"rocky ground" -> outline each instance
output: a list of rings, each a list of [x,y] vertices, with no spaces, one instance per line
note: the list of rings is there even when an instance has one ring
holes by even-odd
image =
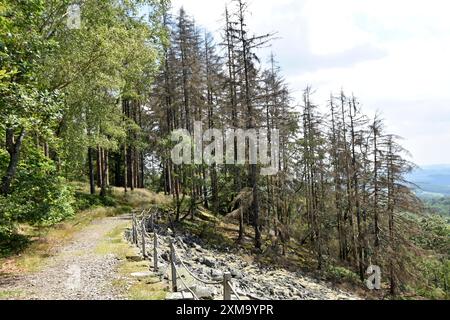
[[[95,250],[101,242],[110,231],[127,221],[129,216],[107,218],[95,221],[88,227],[76,235],[70,243],[61,247],[57,254],[49,258],[44,268],[37,273],[0,280],[0,290],[5,291],[12,290],[20,293],[19,299],[40,300],[107,300],[122,299],[121,295],[112,287],[112,282],[115,277],[115,271],[119,262],[113,254],[100,254]]]
[[[159,261],[164,263],[160,269],[160,275],[170,281],[169,254],[169,241],[175,241],[178,255],[185,264],[196,277],[208,281],[223,281],[223,272],[230,272],[232,276],[232,283],[241,299],[288,300],[351,300],[360,298],[336,288],[332,288],[332,284],[319,281],[304,275],[300,272],[291,272],[281,269],[275,269],[268,266],[262,266],[252,262],[245,261],[241,255],[207,248],[203,245],[201,240],[191,235],[182,235],[174,237],[170,229],[164,231],[161,227],[158,231],[159,235]],[[196,280],[178,263],[180,272],[187,286],[196,293],[199,298],[214,299],[222,299],[222,285],[205,285]],[[150,236],[147,240],[147,248],[153,250],[153,241]],[[186,289],[183,284],[178,281],[179,289]]]

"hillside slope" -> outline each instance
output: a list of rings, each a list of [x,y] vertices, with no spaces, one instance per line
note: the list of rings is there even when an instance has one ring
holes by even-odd
[[[227,246],[214,245],[182,228],[175,233],[166,225],[159,225],[155,228],[158,235],[159,269],[156,273],[170,284],[171,272],[169,261],[170,251],[169,243],[175,243],[176,253],[178,261],[177,266],[177,272],[184,280],[179,284],[179,290],[187,293],[192,290],[201,298],[221,300],[223,296],[223,276],[225,272],[230,272],[232,277],[232,285],[241,300],[350,300],[361,299],[354,294],[341,290],[330,282],[319,280],[307,275],[301,271],[290,271],[275,265],[258,261],[255,257],[244,254],[242,250],[233,250]],[[149,252],[153,252],[153,237],[147,237],[146,242]],[[209,282],[217,282],[217,285],[205,284],[197,280],[199,279]],[[153,255],[149,254],[150,265],[153,266]]]

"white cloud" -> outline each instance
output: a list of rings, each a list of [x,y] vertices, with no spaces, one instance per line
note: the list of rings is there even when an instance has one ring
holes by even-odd
[[[307,1],[303,11],[301,15],[307,22],[310,43],[312,53],[320,55],[338,53],[347,50],[359,45],[370,43],[371,34],[361,29],[354,27],[353,18],[354,12],[348,9],[349,6],[345,4],[354,1],[338,1],[316,0],[314,1]]]

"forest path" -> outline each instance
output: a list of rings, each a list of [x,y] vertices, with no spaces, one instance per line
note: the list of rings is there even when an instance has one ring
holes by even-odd
[[[11,293],[6,298],[33,300],[123,300],[129,298],[124,288],[114,285],[115,281],[130,283],[129,279],[119,272],[123,259],[112,250],[120,240],[120,245],[135,250],[123,237],[123,232],[130,223],[131,215],[123,215],[95,220],[81,231],[77,232],[69,242],[61,245],[52,256],[46,259],[44,267],[40,271],[7,278],[0,278],[0,299],[5,298],[1,293],[6,292]],[[243,297],[262,299],[285,300],[351,300],[359,298],[348,292],[342,291],[330,284],[309,277],[299,272],[293,272],[249,261],[239,254],[214,249],[209,247],[200,239],[189,233],[180,234],[176,238],[168,232],[161,232],[158,237],[159,241],[158,249],[162,258],[159,262],[164,275],[170,271],[167,259],[170,251],[169,241],[181,240],[184,245],[178,248],[180,256],[195,274],[201,278],[208,280],[220,281],[226,271],[231,272],[233,285]],[[206,288],[195,282],[187,281],[205,296],[214,299],[222,299],[222,289],[221,285]],[[164,276],[160,290],[168,284],[168,278]],[[150,248],[153,242],[148,238]],[[144,291],[148,289],[147,283]]]
[[[113,241],[107,235],[130,221],[129,215],[122,216],[108,217],[93,221],[90,225],[74,235],[70,242],[61,246],[56,254],[48,258],[43,268],[38,272],[15,277],[0,281],[0,290],[19,292],[19,299],[36,300],[112,300],[125,298],[112,285],[113,280],[117,278],[117,268],[120,260],[112,253],[103,253],[98,249],[104,242]]]

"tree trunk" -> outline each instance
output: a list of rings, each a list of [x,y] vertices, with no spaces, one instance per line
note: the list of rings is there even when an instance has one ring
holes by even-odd
[[[13,129],[8,128],[6,131],[6,147],[8,152],[10,156],[8,167],[6,173],[2,179],[1,190],[1,194],[6,196],[10,193],[10,189],[12,181],[14,178],[16,173],[19,160],[21,147],[23,142],[23,140],[26,134],[26,130],[23,128],[20,133],[16,141],[14,141],[14,133]]]
[[[102,159],[101,164],[102,178],[101,183],[101,187],[100,196],[104,198],[107,194],[107,187],[106,178],[107,170],[107,166],[105,162],[105,153],[106,153],[104,149],[100,149],[100,158]]]
[[[103,183],[103,171],[101,147],[97,147],[97,187],[101,188]]]
[[[104,158],[103,162],[105,167],[104,176],[106,186],[109,187],[110,185],[110,181],[109,164],[109,151],[105,150],[104,151]]]
[[[134,155],[133,149],[131,146],[129,149],[128,159],[129,181],[129,186],[132,192],[135,188],[135,179]]]
[[[140,154],[140,188],[145,188],[145,167],[144,158],[144,154],[142,151]]]
[[[88,158],[89,174],[90,192],[91,195],[94,195],[96,191],[95,188],[95,176],[94,172],[93,155],[93,150],[90,146],[88,149]]]
[[[128,182],[129,178],[128,173],[128,162],[127,147],[125,143],[124,148],[124,185],[123,183],[124,189],[125,194],[128,190]]]
[[[356,239],[355,243],[356,257],[357,255],[356,261],[359,271],[360,280],[364,282],[363,257],[363,247],[361,237],[361,210],[360,206],[359,185],[358,172],[356,154],[356,136],[355,127],[356,107],[355,98],[353,97],[351,102],[349,102],[349,109],[351,136],[352,170],[353,192],[354,198],[355,210],[354,214],[356,219],[356,231],[354,235],[355,239]],[[352,108],[354,113],[352,115]]]

